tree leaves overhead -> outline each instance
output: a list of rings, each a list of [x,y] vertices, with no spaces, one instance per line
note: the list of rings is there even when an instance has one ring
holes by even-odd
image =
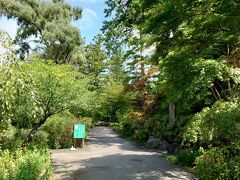
[[[30,47],[30,43],[34,37],[34,42],[40,45],[36,48],[44,49],[45,54],[46,58],[53,59],[57,63],[64,63],[69,62],[76,52],[74,50],[81,45],[82,41],[80,37],[79,30],[78,28],[72,26],[70,22],[81,19],[82,9],[77,7],[72,7],[63,0],[44,1],[38,0],[0,0],[0,14],[11,18],[17,19],[19,27],[15,41],[20,47],[19,52],[23,59],[28,52],[29,54]]]

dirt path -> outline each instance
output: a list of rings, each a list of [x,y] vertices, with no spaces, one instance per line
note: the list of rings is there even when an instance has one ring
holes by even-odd
[[[170,164],[160,156],[161,154],[155,151],[139,149],[133,143],[123,139],[109,128],[105,127],[96,127],[90,131],[90,140],[86,148],[75,151],[63,150],[56,150],[52,151],[52,154],[54,166],[54,179],[57,180],[61,179],[66,180],[76,179],[77,180],[130,180],[147,179],[151,180],[160,179],[166,180],[171,179],[193,179],[192,175]]]

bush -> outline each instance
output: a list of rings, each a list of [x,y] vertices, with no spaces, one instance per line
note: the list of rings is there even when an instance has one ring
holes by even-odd
[[[229,143],[240,138],[240,102],[220,102],[215,103],[212,108],[207,108],[202,111],[194,116],[187,126],[183,137],[184,143],[196,143],[208,145],[211,144],[215,146],[220,146],[218,145]]]
[[[196,151],[197,152],[193,152],[185,150],[175,155],[169,155],[168,154],[167,159],[174,164],[183,166],[188,168],[192,168],[194,165],[194,163],[196,159],[200,154],[200,152]]]
[[[202,155],[196,159],[196,165],[194,169],[195,171],[201,178],[206,179],[238,179],[240,176],[240,148],[238,147],[230,148],[232,147],[228,147],[224,146],[226,147],[216,147],[212,148],[207,151]]]
[[[47,178],[51,176],[52,169],[51,168],[51,158],[49,154],[46,150],[40,150],[34,149],[36,150],[18,150],[13,153],[11,153],[7,150],[2,152],[0,152],[0,179],[7,180],[29,179],[37,179],[37,178],[45,169],[44,178]]]
[[[167,120],[166,116],[158,115],[159,114],[155,115],[154,116],[149,118],[150,119],[145,120],[144,126],[147,130],[149,132],[149,136],[159,137],[163,137],[165,132],[167,131],[164,131],[164,127],[166,126]]]
[[[12,126],[11,126],[6,133],[7,134],[8,134],[7,138],[8,136],[7,142],[6,140],[4,144],[3,142],[1,149],[4,150],[9,149],[7,150],[14,151],[20,148],[24,139],[27,135],[29,131],[28,129],[18,129]]]
[[[49,139],[48,141],[49,134],[46,132],[42,130],[38,130],[34,135],[31,143],[32,146],[36,145],[35,146],[43,147],[47,147],[48,145]]]
[[[120,127],[119,123],[115,122],[114,123],[110,123],[110,125],[115,131],[119,131]]]
[[[77,119],[76,118],[75,116],[70,113],[66,111],[51,117],[51,118],[48,119],[41,129],[41,131],[47,132],[48,136],[48,142],[47,139],[43,141],[47,141],[49,148],[57,149],[62,148],[68,148],[72,146],[73,142],[73,125],[76,124],[82,123],[86,125],[86,128],[90,128],[94,126],[93,121],[91,118],[85,117]],[[45,137],[40,137],[42,138],[47,138],[45,133]],[[42,132],[41,135],[43,136]]]
[[[65,112],[53,116],[47,120],[41,129],[42,130],[48,133],[48,144],[49,148],[57,149],[60,148],[67,148],[72,145],[72,141],[73,125],[75,122],[76,121],[74,116],[72,114]]]

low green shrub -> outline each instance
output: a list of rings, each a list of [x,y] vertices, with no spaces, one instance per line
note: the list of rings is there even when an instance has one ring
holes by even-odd
[[[197,143],[201,145],[207,145],[207,146],[211,144],[215,146],[218,146],[222,144],[228,144],[234,140],[240,139],[240,102],[225,102],[219,101],[214,104],[212,108],[206,108],[192,118],[187,125],[183,137],[183,143]]]
[[[198,174],[200,178],[205,179],[227,179],[232,180],[236,179],[236,180],[240,178],[240,149],[239,145],[240,143],[237,143],[239,144],[233,147],[216,147],[212,148],[205,152],[195,160],[196,166],[194,167],[194,171]]]
[[[166,157],[170,162],[174,164],[183,166],[188,168],[192,168],[194,165],[194,163],[196,159],[200,154],[198,151],[194,152],[185,150],[183,151],[182,151],[175,155],[169,155]]]
[[[49,153],[45,150],[40,150],[34,149],[36,150],[18,150],[12,153],[11,154],[8,150],[2,151],[0,153],[0,180],[12,180],[27,179],[25,180],[32,179],[37,179],[38,176],[43,172],[45,172],[43,176],[44,180],[50,177],[52,172],[51,162],[51,158]]]
[[[29,131],[28,129],[18,129],[12,126],[8,131],[7,141],[4,142],[1,147],[2,150],[6,150],[7,149],[11,151],[14,151],[20,148],[24,139],[27,135]]]
[[[33,138],[31,144],[33,146],[43,147],[47,147],[48,145],[49,139],[48,141],[49,134],[46,132],[42,130],[38,130],[33,136]]]
[[[193,152],[185,150],[186,151],[182,151],[178,154],[177,155],[178,164],[183,165],[181,166],[192,167],[194,166],[194,163],[197,157],[200,155],[199,152],[195,151],[197,152]]]
[[[112,123],[110,123],[110,127],[112,127],[115,131],[119,131],[120,127],[120,124],[116,122]]]
[[[64,148],[68,148],[72,146],[73,142],[73,125],[81,123],[85,124],[87,129],[92,127],[94,126],[92,118],[85,117],[79,118],[78,119],[72,114],[67,111],[60,113],[48,119],[41,129],[41,138],[46,138],[46,137],[48,133],[48,137],[47,139],[43,139],[43,141],[47,142],[49,148],[55,149]],[[40,135],[39,133],[38,138]],[[46,131],[47,134],[45,134]]]

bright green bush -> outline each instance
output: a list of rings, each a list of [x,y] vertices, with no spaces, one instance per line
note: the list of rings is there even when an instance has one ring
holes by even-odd
[[[190,143],[197,143],[209,145],[210,144],[219,145],[223,143],[225,144],[231,142],[235,139],[236,140],[240,138],[240,102],[220,102],[215,103],[212,108],[207,108],[202,111],[194,116],[187,126],[183,136],[184,143],[192,142]]]
[[[33,136],[33,138],[31,144],[36,146],[43,147],[47,147],[48,145],[49,139],[48,141],[49,134],[46,132],[42,130],[38,130]]]
[[[195,164],[196,162],[196,165],[194,169],[197,174],[203,179],[232,179],[239,179],[240,175],[240,148],[236,146],[232,147],[221,147],[223,148],[218,147],[212,148],[207,151],[202,155],[196,159]]]
[[[63,112],[63,113],[58,114],[49,118],[46,122],[41,129],[46,132],[48,133],[48,142],[49,148],[57,149],[60,148],[66,148],[72,145],[72,139],[73,125],[76,121],[75,117],[71,114],[67,112]]]
[[[11,151],[14,151],[20,148],[21,148],[22,143],[24,139],[27,135],[29,131],[29,129],[19,129],[12,126],[10,126],[6,133],[7,135],[5,140],[7,140],[2,144],[1,149],[3,150],[7,149]]]
[[[149,136],[149,132],[147,130],[144,126],[145,120],[142,115],[144,115],[140,112],[136,112],[132,111],[132,112],[124,114],[125,115],[119,116],[118,122],[119,120],[118,131],[121,133],[126,137],[129,138],[136,140],[139,143],[145,143],[147,140]]]
[[[114,123],[110,123],[110,128],[111,126],[114,130],[119,131],[120,127],[119,123],[115,122]]]
[[[67,111],[61,113],[51,117],[48,119],[41,129],[43,131],[47,133],[48,134],[48,138],[46,140],[46,133],[45,136],[45,142],[47,141],[49,148],[57,149],[62,148],[68,148],[72,146],[73,140],[73,125],[81,123],[85,124],[87,129],[93,127],[93,121],[91,118],[85,117],[77,119],[76,117]],[[43,135],[42,132],[41,135]]]
[[[13,153],[11,153],[7,150],[2,152],[0,152],[0,179],[3,180],[12,180],[27,179],[25,180],[35,179],[44,171],[45,171],[44,176],[46,178],[50,177],[52,172],[51,165],[51,158],[49,154],[46,150],[40,150],[34,149],[36,150],[18,150]]]

